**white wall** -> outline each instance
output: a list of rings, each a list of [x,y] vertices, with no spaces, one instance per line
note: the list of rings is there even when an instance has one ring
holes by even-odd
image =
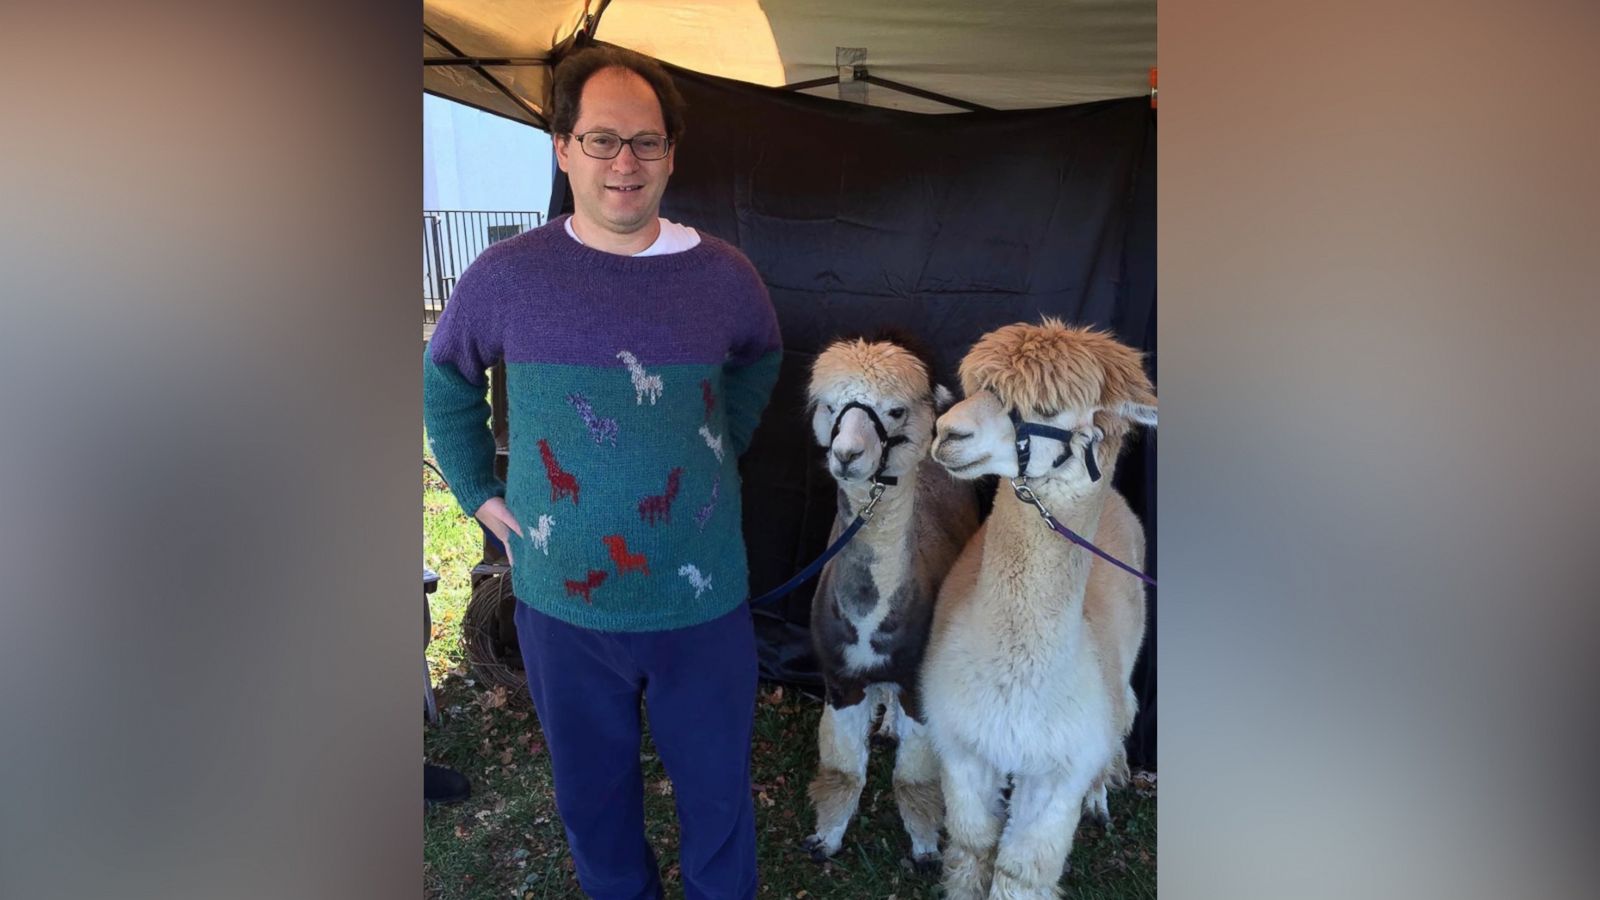
[[[423,208],[431,210],[491,210],[544,212],[549,201],[552,165],[550,139],[546,132],[424,93],[424,140]]]

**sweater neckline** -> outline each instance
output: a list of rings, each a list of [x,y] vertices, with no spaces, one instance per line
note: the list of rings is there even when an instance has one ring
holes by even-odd
[[[550,237],[546,243],[554,254],[573,263],[581,268],[627,273],[658,273],[695,268],[706,262],[715,252],[712,244],[717,240],[703,231],[699,231],[701,239],[697,245],[681,252],[652,256],[636,256],[615,254],[594,248],[573,239],[566,234],[565,225],[571,214],[564,214],[549,221],[545,227]]]

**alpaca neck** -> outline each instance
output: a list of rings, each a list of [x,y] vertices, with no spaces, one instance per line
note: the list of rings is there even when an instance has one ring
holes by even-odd
[[[991,614],[1016,638],[1035,644],[1070,647],[1083,636],[1083,605],[1093,555],[1053,532],[1033,506],[1018,499],[1006,481],[1000,482],[984,545],[983,576],[989,586],[979,591],[981,601],[992,606]],[[1057,479],[1030,482],[1029,487],[1061,524],[1092,541],[1099,522],[1110,475],[1085,489],[1073,490]]]
[[[886,597],[895,592],[910,570],[910,542],[918,479],[916,467],[901,475],[896,486],[888,487],[874,508],[873,515],[843,552],[871,552],[871,571],[880,597]],[[866,506],[870,499],[871,483],[853,483],[839,486],[846,502],[839,505],[837,529],[841,533]]]

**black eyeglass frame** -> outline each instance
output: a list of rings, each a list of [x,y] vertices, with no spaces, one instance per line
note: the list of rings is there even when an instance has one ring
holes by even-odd
[[[638,161],[658,161],[668,156],[675,142],[672,138],[662,134],[649,132],[641,133],[625,139],[612,132],[602,131],[592,131],[568,136],[578,142],[583,153],[591,158],[606,160],[615,159],[620,155],[625,145]],[[660,157],[642,157],[633,145],[634,141],[645,137],[660,137],[664,143],[663,151]],[[591,151],[585,139],[593,136],[602,136],[615,139],[619,142],[615,153],[608,156],[603,156]]]

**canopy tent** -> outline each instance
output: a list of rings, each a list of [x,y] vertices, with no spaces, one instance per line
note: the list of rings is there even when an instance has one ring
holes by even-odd
[[[550,63],[585,30],[590,38],[634,49],[688,70],[768,86],[802,84],[845,75],[846,83],[815,85],[805,92],[877,106],[920,112],[954,112],[964,108],[886,86],[884,81],[992,109],[1039,108],[1147,94],[1150,72],[1156,63],[1156,3],[1152,0],[620,0],[425,0],[423,22],[424,91],[543,128]]]
[[[1154,3],[960,4],[938,0],[909,9],[888,3],[690,2],[614,0],[610,4],[429,2],[425,6],[424,59],[454,57],[458,64],[425,64],[425,89],[541,128],[550,61],[596,36],[664,59],[688,102],[687,136],[663,202],[663,215],[734,243],[752,259],[772,294],[786,346],[783,367],[772,403],[740,467],[752,593],[773,588],[822,552],[836,499],[803,415],[803,388],[814,355],[834,337],[899,325],[930,345],[940,381],[955,388],[954,367],[971,342],[998,325],[1050,315],[1107,329],[1145,353],[1152,378],[1155,364],[1155,115],[1146,96],[1154,52]],[[764,676],[804,684],[818,681],[807,634],[812,583],[756,613]],[[1146,525],[1149,571],[1155,573],[1155,433],[1136,442],[1119,467],[1115,482]],[[1155,767],[1155,590],[1150,589],[1147,640],[1133,679],[1142,709],[1128,748],[1133,764]],[[572,209],[559,176],[550,215]],[[831,75],[834,83],[794,88]]]

